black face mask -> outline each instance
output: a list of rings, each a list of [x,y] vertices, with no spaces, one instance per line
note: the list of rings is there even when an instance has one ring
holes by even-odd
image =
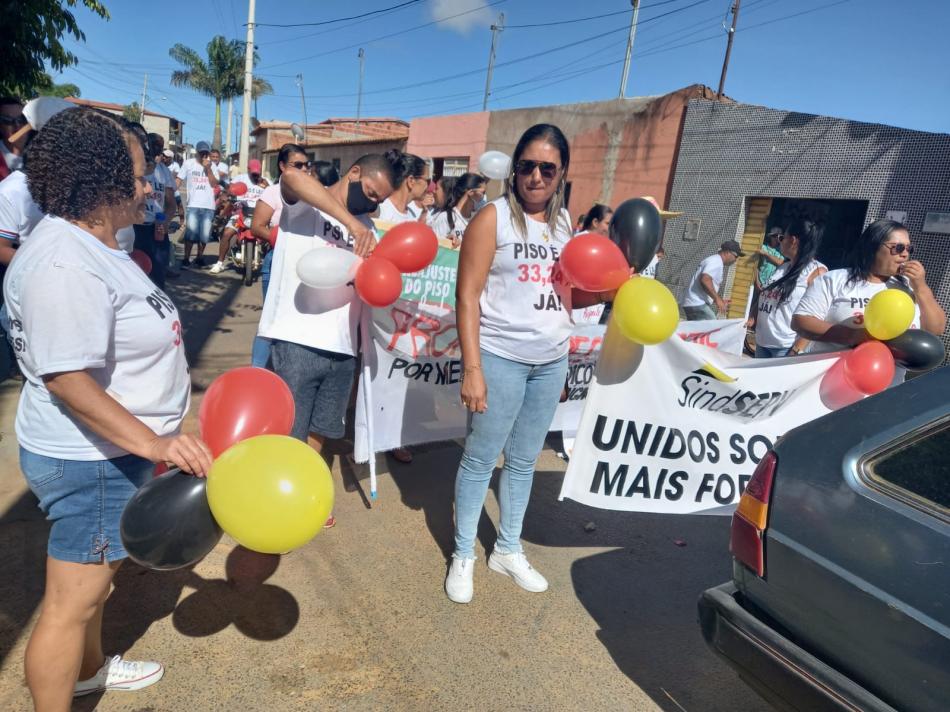
[[[361,181],[354,181],[349,183],[347,199],[347,209],[351,214],[356,215],[368,214],[376,211],[378,207],[378,203],[368,198],[365,194],[363,190]]]

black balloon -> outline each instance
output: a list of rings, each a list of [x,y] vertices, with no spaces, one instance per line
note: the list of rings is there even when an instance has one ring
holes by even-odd
[[[207,500],[205,479],[192,476],[175,469],[153,479],[141,487],[127,503],[120,522],[120,531],[123,544],[130,558],[137,563],[151,569],[168,570],[189,566],[199,561],[211,551],[222,536],[222,531],[212,516]]]
[[[640,197],[623,202],[616,210],[611,219],[609,234],[610,239],[619,246],[627,259],[628,264],[639,273],[647,267],[655,255],[660,242],[662,225],[658,209],[650,202]]]
[[[931,370],[942,363],[945,357],[945,346],[939,337],[921,329],[909,329],[899,336],[895,338],[884,342],[890,350],[897,365],[915,372]]]

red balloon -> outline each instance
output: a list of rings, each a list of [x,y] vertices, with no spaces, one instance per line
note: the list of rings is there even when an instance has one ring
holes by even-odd
[[[134,249],[131,254],[131,258],[147,275],[152,271],[152,262],[149,256],[143,251],[139,249]]]
[[[598,292],[616,289],[628,279],[630,269],[622,252],[618,246],[605,236],[597,234],[587,233],[571,239],[561,253],[559,263],[569,283],[585,291]]]
[[[413,221],[399,224],[386,231],[372,255],[388,259],[401,273],[410,273],[420,271],[432,263],[436,256],[438,249],[438,240],[433,230],[428,225]]]
[[[889,386],[893,381],[895,373],[895,362],[889,348],[883,343],[876,341],[870,341],[860,345],[845,356],[844,363],[844,374],[848,382],[856,389],[864,394],[871,395],[881,392]]]
[[[241,367],[230,370],[214,380],[206,392],[199,409],[199,426],[201,435],[216,457],[236,443],[249,438],[265,434],[289,435],[293,426],[295,411],[294,400],[290,389],[284,381],[273,372],[257,367]]]
[[[245,183],[241,182],[232,183],[229,187],[229,192],[232,196],[239,197],[244,195],[248,192],[248,187]]]
[[[378,256],[374,253],[360,265],[355,277],[355,287],[362,300],[373,307],[385,307],[390,305],[398,299],[403,289],[402,279],[399,269],[389,260]]]

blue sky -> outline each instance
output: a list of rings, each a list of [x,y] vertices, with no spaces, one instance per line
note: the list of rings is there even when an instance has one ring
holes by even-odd
[[[488,26],[503,12],[507,29],[501,34],[490,108],[509,108],[616,98],[630,17],[630,0],[341,0],[258,2],[256,22],[295,25],[289,28],[259,27],[255,39],[261,58],[257,71],[274,85],[275,94],[258,100],[257,118],[301,121],[303,112],[295,75],[302,73],[309,121],[356,114],[359,46],[365,49],[363,115],[404,117],[480,111],[491,34]],[[950,131],[950,1],[935,0],[743,0],[725,93],[742,102],[939,132]],[[105,0],[112,19],[105,22],[83,9],[76,11],[86,42],[66,41],[81,61],[57,78],[78,84],[86,98],[127,104],[141,97],[144,74],[148,72],[148,107],[185,120],[187,142],[210,138],[213,124],[213,100],[168,84],[175,65],[167,50],[177,41],[202,51],[213,34],[244,39],[247,0],[169,0],[161,5],[161,14],[134,1]],[[642,0],[627,96],[660,94],[695,83],[717,87],[726,43],[723,27],[732,0]],[[319,26],[297,27],[402,5],[406,6],[367,18]]]

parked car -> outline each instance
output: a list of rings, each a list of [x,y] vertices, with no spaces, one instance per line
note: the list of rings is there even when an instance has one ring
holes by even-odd
[[[737,671],[741,678],[778,709],[814,712],[825,710],[891,710],[933,712],[950,710],[950,368],[943,368],[794,429],[759,464],[732,519],[733,581],[703,592],[698,604],[701,628],[708,645]]]

